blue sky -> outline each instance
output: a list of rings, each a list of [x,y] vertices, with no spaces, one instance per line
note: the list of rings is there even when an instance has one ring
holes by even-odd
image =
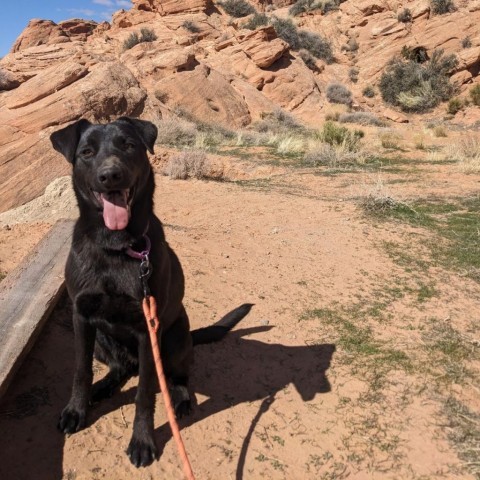
[[[132,5],[130,0],[14,0],[4,2],[1,8],[0,23],[0,58],[8,53],[13,43],[27,25],[29,20],[33,18],[49,19],[55,22],[72,18],[77,18],[92,19],[97,21],[110,20],[112,13],[122,8],[129,9]]]

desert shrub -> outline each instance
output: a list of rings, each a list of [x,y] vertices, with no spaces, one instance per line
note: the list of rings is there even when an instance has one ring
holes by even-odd
[[[480,106],[480,84],[478,84],[473,87],[470,90],[469,94],[472,101],[474,105],[479,106]]]
[[[358,81],[359,69],[356,67],[351,67],[349,70],[349,79],[354,83],[356,83]]]
[[[136,45],[140,43],[140,40],[137,32],[132,32],[129,36],[124,42],[123,45],[123,49],[126,50],[133,48]]]
[[[219,2],[219,4],[227,14],[233,16],[231,17],[240,18],[255,13],[254,7],[244,0],[223,0],[225,1]]]
[[[175,117],[169,117],[156,122],[156,125],[158,130],[157,143],[162,145],[181,146],[189,146],[194,145],[198,131],[196,125],[185,120]]]
[[[274,16],[272,23],[279,38],[280,38],[287,42],[293,50],[299,50],[304,49],[308,51],[317,58],[325,60],[328,63],[332,63],[334,59],[332,48],[330,42],[317,34],[303,30],[298,30],[297,28],[291,19],[281,19]]]
[[[319,70],[315,57],[307,50],[303,49],[302,48],[299,52],[300,57],[308,68],[314,72],[318,72]]]
[[[373,87],[369,85],[365,87],[362,92],[363,96],[368,97],[366,98],[371,98],[375,97],[375,91]]]
[[[255,13],[244,25],[243,23],[243,27],[247,29],[254,30],[257,28],[268,24],[268,18],[265,14],[259,13]]]
[[[472,44],[471,40],[469,36],[467,36],[461,40],[461,44],[462,48],[467,49],[465,48],[469,48],[473,45]]]
[[[480,137],[476,136],[467,136],[457,143],[448,146],[445,152],[445,158],[457,162],[459,169],[465,173],[480,173]]]
[[[140,32],[140,36],[137,32],[132,32],[127,39],[123,42],[123,49],[126,50],[133,48],[136,44],[147,42],[151,42],[156,41],[157,37],[153,30],[146,28],[142,28]]]
[[[327,143],[333,146],[337,145],[338,146],[342,145],[345,148],[350,151],[356,151],[359,147],[360,139],[364,137],[364,132],[360,130],[351,131],[345,127],[337,125],[331,121],[326,121],[324,124],[322,129],[319,134],[319,138],[322,142]]]
[[[382,74],[379,85],[383,100],[388,103],[399,107],[406,112],[424,112],[436,106],[442,101],[448,100],[455,93],[455,87],[450,83],[448,73],[458,64],[455,55],[444,56],[442,50],[435,50],[430,60],[424,64],[420,64],[412,60],[407,61],[397,58],[393,59],[387,66],[386,71]]]
[[[397,18],[398,21],[404,23],[408,23],[412,22],[413,17],[412,16],[411,10],[408,8],[404,8],[403,10],[398,13]]]
[[[430,0],[431,8],[433,14],[440,15],[448,13],[455,11],[455,6],[453,1],[451,0]]]
[[[451,115],[454,115],[464,108],[464,104],[460,98],[453,98],[451,99],[450,99],[447,105],[447,113]]]
[[[332,145],[328,143],[319,143],[319,144],[311,146],[304,156],[303,163],[310,167],[327,166],[331,168],[336,168],[359,163],[363,163],[364,158],[357,152],[344,147],[343,145]]]
[[[146,28],[141,28],[140,33],[141,33],[140,38],[140,42],[152,42],[156,40],[157,40],[157,36],[153,30]]]
[[[382,147],[386,149],[400,149],[399,145],[402,139],[400,135],[398,133],[391,131],[384,131],[379,134],[379,139]]]
[[[305,128],[300,124],[297,121],[293,116],[281,109],[278,108],[270,112],[265,112],[261,114],[261,120],[252,125],[255,130],[262,133],[270,133],[279,134],[288,133],[292,131],[301,131]]]
[[[291,6],[289,10],[289,15],[293,16],[297,16],[305,12],[311,11],[322,7],[322,2],[315,0],[299,0]]]
[[[445,128],[443,126],[439,125],[433,127],[433,133],[435,137],[447,137],[447,133]]]
[[[352,112],[348,113],[341,114],[338,118],[339,123],[353,123],[365,126],[369,125],[380,126],[384,126],[385,122],[380,119],[375,115],[371,113],[367,112]]]
[[[211,167],[205,152],[198,150],[186,150],[171,158],[164,170],[164,173],[173,179],[180,179],[195,178],[199,179],[204,178],[209,178]]]
[[[358,51],[359,47],[359,45],[357,39],[354,37],[350,37],[346,44],[342,46],[341,50],[343,51],[354,52]]]
[[[188,31],[192,33],[199,33],[200,31],[200,29],[194,22],[187,20],[182,23],[182,27]]]
[[[327,86],[326,93],[327,100],[331,103],[343,104],[349,106],[353,103],[352,94],[348,88],[341,84],[337,83],[332,83]]]

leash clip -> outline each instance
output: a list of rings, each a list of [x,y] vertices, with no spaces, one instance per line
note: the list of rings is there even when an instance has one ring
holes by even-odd
[[[142,259],[140,266],[140,273],[139,277],[141,281],[143,289],[144,297],[148,297],[150,294],[150,290],[148,284],[148,280],[151,275],[152,271],[149,259],[148,254],[145,254]]]

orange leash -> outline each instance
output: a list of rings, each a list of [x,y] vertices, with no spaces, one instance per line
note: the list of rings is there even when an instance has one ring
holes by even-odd
[[[148,327],[157,374],[160,386],[163,396],[168,419],[177,448],[182,461],[183,468],[185,475],[188,480],[195,480],[195,479],[181,436],[169,393],[161,359],[157,336],[157,332],[160,325],[157,315],[157,309],[156,302],[153,296],[144,297],[143,304],[143,310]]]

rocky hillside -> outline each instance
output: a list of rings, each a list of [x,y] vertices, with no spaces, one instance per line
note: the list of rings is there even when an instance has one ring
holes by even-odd
[[[410,52],[421,52],[430,57],[435,49],[443,48],[446,54],[455,54],[458,61],[449,73],[459,95],[465,96],[472,85],[480,82],[480,1],[455,0],[455,7],[444,14],[436,14],[429,0],[301,1],[293,17],[289,12],[292,2],[288,0],[254,0],[238,19],[238,0],[213,3],[209,0],[133,0],[132,9],[115,13],[111,24],[73,19],[56,24],[48,20],[32,20],[0,64],[0,212],[36,198],[54,178],[68,173],[70,167],[50,147],[48,137],[53,130],[81,117],[96,121],[106,121],[120,115],[134,115],[157,122],[181,109],[193,118],[234,128],[245,128],[265,113],[282,107],[306,124],[316,125],[324,119],[327,104],[326,88],[332,82],[344,84],[354,94],[349,108],[373,112],[393,122],[418,121],[418,116],[407,115],[385,104],[378,93],[378,83],[389,61],[407,46]],[[463,111],[464,120],[475,119],[475,106]],[[446,113],[443,104],[432,112],[440,118]],[[373,96],[364,96],[368,86]]]

